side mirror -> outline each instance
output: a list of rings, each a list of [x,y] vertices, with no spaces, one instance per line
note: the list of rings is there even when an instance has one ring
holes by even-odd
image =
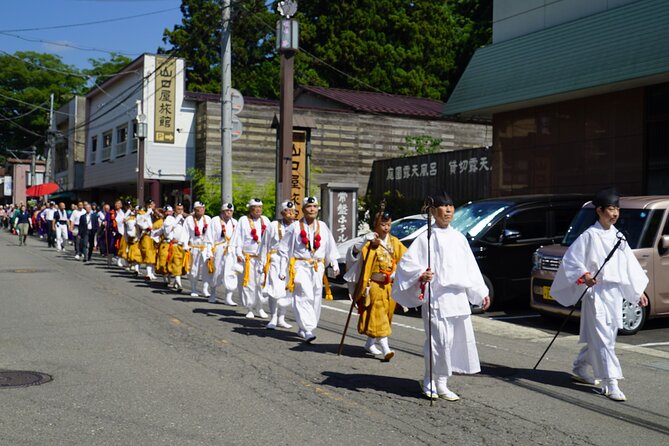
[[[669,235],[663,235],[661,239],[661,248],[666,250],[669,249]]]
[[[521,238],[521,232],[517,230],[510,229],[506,229],[503,231],[502,240],[504,242],[513,241]]]

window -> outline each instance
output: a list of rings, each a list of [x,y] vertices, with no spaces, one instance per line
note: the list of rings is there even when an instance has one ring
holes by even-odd
[[[102,161],[109,161],[111,157],[112,137],[112,131],[108,131],[108,132],[103,133],[102,157]]]
[[[92,136],[91,139],[91,156],[90,165],[94,165],[96,163],[97,157],[97,149],[98,141],[97,136]]]
[[[125,156],[127,152],[128,138],[128,128],[127,124],[117,128],[116,131],[116,136],[115,155],[117,158]]]
[[[517,240],[540,239],[547,238],[546,234],[547,230],[547,215],[548,209],[532,209],[528,210],[520,211],[507,218],[505,230],[518,231],[520,235]]]

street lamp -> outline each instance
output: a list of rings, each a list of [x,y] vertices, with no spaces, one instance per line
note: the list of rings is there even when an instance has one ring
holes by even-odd
[[[280,52],[281,60],[280,107],[279,140],[279,146],[277,152],[277,182],[282,186],[277,188],[277,203],[287,199],[292,196],[292,160],[293,126],[293,99],[294,57],[299,48],[299,23],[292,18],[297,11],[297,3],[292,0],[280,1],[277,10],[281,16],[276,25],[276,49]]]
[[[148,128],[147,117],[141,110],[141,101],[137,100],[138,114],[135,120],[136,126],[136,136],[139,140],[138,147],[138,165],[137,170],[138,174],[137,183],[137,204],[140,205],[144,202],[144,148],[145,140],[148,134]]]

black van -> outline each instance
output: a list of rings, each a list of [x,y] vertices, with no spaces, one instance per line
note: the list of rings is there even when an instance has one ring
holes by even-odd
[[[470,202],[456,209],[451,226],[464,234],[468,239],[490,292],[490,299],[498,309],[505,304],[518,304],[527,305],[527,290],[529,286],[532,267],[532,256],[536,249],[542,246],[559,242],[565,235],[574,216],[591,196],[578,194],[565,195],[531,195],[502,197]]]

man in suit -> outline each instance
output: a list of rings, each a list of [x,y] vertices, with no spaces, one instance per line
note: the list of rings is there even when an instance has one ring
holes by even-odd
[[[91,252],[94,246],[89,246],[90,233],[95,234],[93,227],[93,221],[94,219],[91,205],[86,202],[82,213],[79,218],[78,227],[78,233],[79,251],[81,254],[82,261],[90,260],[89,250]]]

